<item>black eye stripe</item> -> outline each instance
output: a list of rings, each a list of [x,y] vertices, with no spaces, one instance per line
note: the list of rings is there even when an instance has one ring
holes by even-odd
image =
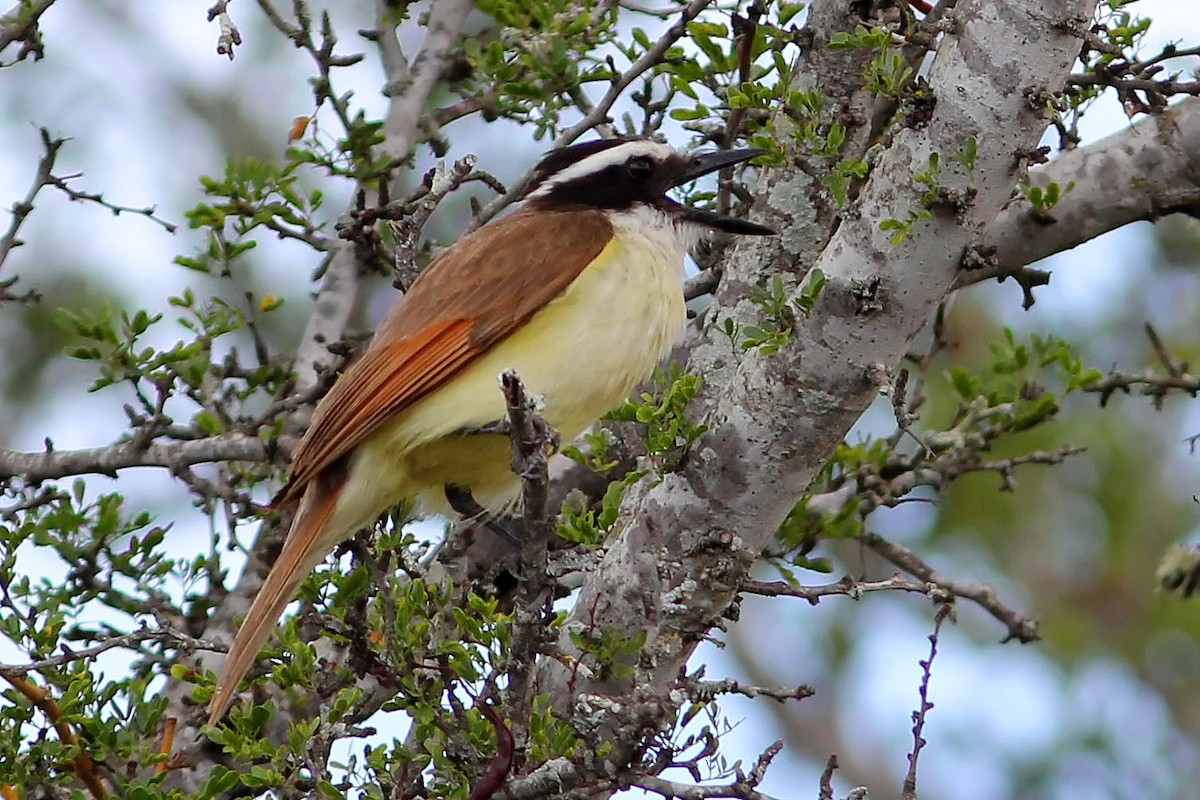
[[[588,157],[601,155],[589,164],[586,157],[560,167],[558,171],[541,177],[542,185],[530,196],[533,203],[554,207],[576,205],[605,209],[627,209],[638,203],[654,204],[666,202],[665,193],[672,187],[671,178],[676,163],[670,150],[664,146],[660,154],[651,147],[637,147],[617,158],[615,153],[607,157],[591,151]],[[591,170],[582,170],[574,165],[581,162]],[[584,147],[576,144],[572,149]],[[555,157],[562,151],[555,151]]]
[[[636,156],[629,159],[626,165],[626,171],[632,177],[639,180],[647,178],[654,173],[655,165],[653,160],[646,156]]]

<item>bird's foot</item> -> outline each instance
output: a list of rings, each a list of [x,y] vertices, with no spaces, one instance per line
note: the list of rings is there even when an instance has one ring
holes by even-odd
[[[491,513],[476,501],[469,488],[448,483],[444,488],[444,495],[450,507],[464,518],[478,522],[512,546],[518,548],[522,546],[523,538],[514,532],[512,528],[501,519]]]

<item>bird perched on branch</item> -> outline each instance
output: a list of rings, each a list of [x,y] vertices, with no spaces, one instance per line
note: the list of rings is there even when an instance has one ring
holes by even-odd
[[[339,544],[404,499],[417,498],[428,512],[453,510],[470,516],[482,508],[501,509],[519,493],[521,483],[511,470],[511,444],[496,427],[505,417],[505,401],[496,384],[499,373],[513,369],[531,392],[544,397],[543,417],[568,441],[624,400],[669,349],[686,318],[681,284],[686,250],[708,232],[763,235],[774,231],[749,221],[676,203],[665,193],[699,177],[764,153],[748,149],[689,154],[645,138],[590,141],[550,152],[536,167],[533,187],[520,209],[471,233],[434,260],[384,320],[364,354],[345,371],[317,407],[310,426],[294,453],[289,482],[274,500],[274,507],[298,506],[292,526],[230,649],[208,711],[211,725],[222,717],[242,678],[306,575]]]

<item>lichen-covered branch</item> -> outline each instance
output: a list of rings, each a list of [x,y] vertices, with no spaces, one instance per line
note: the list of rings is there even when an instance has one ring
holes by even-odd
[[[646,636],[646,658],[635,680],[639,686],[668,686],[701,636],[725,611],[754,562],[823,462],[876,394],[867,370],[871,364],[897,365],[954,282],[962,254],[1009,199],[1013,185],[1022,179],[1013,155],[1035,146],[1046,124],[1036,99],[1062,90],[1080,40],[1068,31],[1089,19],[1095,2],[1076,0],[1034,3],[1017,0],[959,0],[952,30],[940,44],[928,81],[936,102],[928,117],[900,127],[874,165],[851,214],[846,214],[826,246],[819,245],[820,231],[787,233],[776,243],[745,243],[736,248],[707,319],[717,322],[701,332],[689,366],[707,377],[701,406],[708,429],[680,471],[628,491],[621,534],[585,585],[566,631],[585,621],[621,636]],[[768,356],[752,351],[734,359],[720,322],[727,309],[773,275],[801,272],[819,267],[828,282],[811,315],[797,320],[786,345]],[[807,216],[808,180],[787,170],[768,176],[755,201],[756,215],[785,229]],[[622,693],[631,689],[626,681],[573,681],[558,661],[545,664],[545,682],[563,709],[583,692]],[[927,187],[914,179],[929,170],[933,153],[941,154],[935,203],[900,241],[880,220],[904,220],[921,209]],[[950,157],[973,136],[980,146],[969,170]],[[837,4],[816,3],[813,19]],[[575,652],[565,633],[559,647]],[[815,240],[820,256],[806,260]],[[868,304],[861,289],[875,286]]]
[[[1046,164],[1030,170],[1028,185],[1044,189],[1054,183],[1063,189],[1062,200],[1042,214],[1024,194],[1015,194],[983,231],[977,250],[986,256],[979,269],[965,271],[958,277],[959,286],[1014,275],[1022,268],[1048,256],[1071,249],[1102,234],[1136,221],[1153,221],[1178,212],[1200,217],[1200,98],[1190,98],[1098,141],[1060,153]]]
[[[116,475],[119,470],[134,467],[161,467],[177,471],[196,464],[229,461],[265,462],[273,459],[278,447],[269,440],[238,433],[233,433],[191,440],[144,443],[135,439],[99,447],[64,451],[49,449],[39,453],[27,453],[0,449],[0,482],[7,478],[16,477],[29,483],[84,474]]]
[[[15,61],[20,61],[31,55],[36,59],[43,57],[43,45],[40,34],[39,23],[41,17],[57,0],[23,0],[11,8],[0,19],[0,53],[12,43],[19,41],[24,43]]]

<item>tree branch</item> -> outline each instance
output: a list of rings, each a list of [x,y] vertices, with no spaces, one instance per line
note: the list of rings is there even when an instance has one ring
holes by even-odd
[[[859,540],[905,572],[919,579],[915,581],[898,573],[886,579],[873,581],[859,580],[848,576],[834,583],[811,586],[800,586],[784,581],[746,581],[741,588],[743,592],[769,597],[784,596],[803,599],[816,606],[823,597],[843,595],[857,600],[867,593],[876,592],[901,591],[923,594],[936,602],[945,602],[953,598],[964,598],[977,604],[1005,626],[1009,632],[1009,636],[1025,643],[1039,639],[1036,620],[1030,620],[1004,604],[992,587],[981,584],[965,584],[948,580],[909,550],[886,540],[873,533],[862,534]]]
[[[744,772],[739,764],[730,770],[735,778],[727,784],[707,785],[694,785],[668,780],[655,776],[638,776],[631,779],[629,785],[636,786],[661,795],[665,798],[679,798],[679,800],[714,800],[718,798],[739,798],[743,800],[775,800],[771,796],[758,792],[758,787],[765,777],[766,770],[774,759],[783,748],[783,742],[777,740],[759,755],[748,773]]]
[[[63,745],[76,750],[73,761],[73,767],[76,775],[87,788],[95,800],[102,800],[109,796],[108,789],[97,773],[96,766],[77,736],[70,722],[65,719],[61,708],[46,689],[35,685],[25,677],[0,670],[0,677],[4,678],[34,706],[43,712],[55,729]]]
[[[22,225],[34,207],[34,202],[41,189],[52,183],[53,167],[59,151],[67,140],[51,137],[47,129],[40,129],[44,152],[38,163],[34,179],[24,198],[14,203],[10,210],[12,216],[8,228],[0,238],[0,266],[1,268],[12,250],[24,243],[17,236]]]
[[[962,286],[1015,275],[1023,267],[1135,221],[1153,221],[1176,212],[1200,216],[1200,98],[1190,98],[1092,144],[1066,151],[1030,172],[1029,185],[1044,188],[1054,182],[1064,189],[1073,182],[1074,186],[1050,212],[1050,218],[1035,213],[1029,201],[1020,194],[1011,199],[988,225],[980,239],[981,249],[990,254],[981,269],[961,272],[957,285]]]
[[[932,666],[936,656],[941,627],[945,619],[950,616],[953,608],[950,604],[944,604],[936,611],[933,632],[929,637],[930,649],[928,658],[919,662],[922,668],[922,677],[918,688],[920,703],[918,709],[912,713],[913,725],[912,729],[913,745],[908,757],[909,767],[902,785],[902,800],[917,800],[917,777],[919,754],[927,742],[922,736],[929,712],[935,705],[928,700]]]
[[[16,60],[20,61],[30,54],[39,59],[42,55],[42,47],[38,25],[41,16],[56,0],[28,0],[24,2],[19,2],[0,18],[0,52],[15,41],[21,41],[25,43]]]
[[[16,477],[30,483],[82,474],[100,474],[115,477],[118,470],[133,467],[163,467],[174,470],[181,470],[195,464],[224,461],[270,462],[278,451],[271,441],[237,433],[179,442],[146,443],[130,440],[100,447],[66,451],[47,450],[40,453],[26,453],[0,449],[0,480]]]
[[[803,699],[814,695],[815,691],[811,685],[803,685],[796,687],[774,687],[745,684],[732,679],[716,681],[705,681],[701,680],[689,681],[688,688],[690,698],[695,702],[709,702],[723,694],[737,694],[752,699],[759,697],[767,697],[780,702],[796,699]]]
[[[806,600],[812,605],[817,605],[823,597],[846,596],[857,600],[867,593],[904,591],[923,594],[943,600],[947,593],[935,583],[913,580],[898,573],[889,578],[873,581],[861,580],[848,576],[834,583],[807,586],[799,585],[786,581],[765,581],[749,580],[744,583],[741,590],[747,593],[767,597],[787,596]]]
[[[737,783],[724,785],[695,785],[669,780],[654,776],[644,776],[632,780],[631,785],[659,795],[670,800],[716,800],[720,798],[739,798],[743,800],[776,800],[771,796],[760,792],[753,788],[741,785]]]
[[[390,103],[382,128],[384,140],[378,147],[384,155],[398,162],[408,157],[415,148],[421,119],[429,100],[440,80],[445,65],[455,52],[454,47],[464,24],[473,7],[471,0],[440,0],[431,7],[424,42],[405,77],[407,81],[400,87],[391,87]],[[332,362],[327,346],[339,340],[356,302],[360,279],[360,265],[355,243],[343,240],[337,243],[324,274],[324,278],[298,350],[295,364],[300,388],[314,384],[321,369]],[[395,35],[383,18],[389,4],[380,2],[380,19],[377,31],[381,42],[386,37]],[[389,80],[399,75],[389,74]]]
[[[1026,643],[1038,640],[1040,636],[1037,621],[1023,616],[1004,605],[999,599],[993,587],[979,584],[964,584],[945,578],[910,550],[887,540],[875,533],[868,532],[856,537],[862,543],[905,572],[954,596],[971,600],[986,610],[1006,626],[1009,632],[1004,641],[1015,640]]]
[[[382,92],[386,97],[403,91],[405,85],[411,78],[411,68],[402,50],[394,27],[387,26],[383,23],[392,11],[393,4],[386,0],[375,0],[378,27],[369,33],[368,38],[376,42],[385,79]]]
[[[0,664],[0,672],[12,675],[21,675],[46,669],[58,669],[81,660],[91,660],[105,652],[115,649],[127,649],[144,642],[151,641],[161,642],[184,651],[206,650],[216,652],[227,652],[228,645],[203,639],[194,638],[170,627],[154,628],[143,627],[135,631],[106,638],[91,647],[67,651],[60,655],[45,658],[21,664]]]
[[[629,488],[619,524],[623,530],[589,578],[558,642],[563,652],[574,657],[579,652],[566,633],[588,623],[616,638],[645,637],[647,655],[633,680],[640,690],[669,688],[704,632],[721,619],[753,563],[826,459],[878,392],[867,376],[869,364],[897,365],[954,283],[962,253],[1008,200],[1015,180],[1013,154],[1034,147],[1046,126],[1039,106],[1028,99],[1061,91],[1080,44],[1069,28],[1091,18],[1094,0],[960,0],[956,9],[957,28],[943,38],[929,76],[929,87],[938,100],[926,119],[896,130],[862,189],[853,214],[845,214],[827,245],[805,223],[814,180],[794,169],[764,174],[754,207],[757,214],[787,231],[774,242],[746,241],[737,245],[707,318],[715,323],[698,333],[688,370],[706,376],[695,410],[709,426],[679,471]],[[789,281],[789,301],[803,299],[793,274],[820,267],[827,283],[811,314],[796,321],[786,346],[768,356],[753,350],[735,360],[720,322],[724,315],[759,313],[746,298],[778,274]],[[931,153],[942,153],[938,195],[958,201],[936,208],[898,245],[879,222],[921,209],[926,188],[913,179],[929,168]],[[560,661],[545,661],[543,682],[560,708],[568,708],[579,693],[622,694],[631,691],[630,681],[575,680]],[[977,157],[970,172],[950,158],[973,135],[981,140]],[[814,3],[810,19],[844,13],[836,2]],[[870,308],[857,301],[859,287],[872,284],[879,288]],[[861,68],[846,68],[842,80],[861,86]],[[836,24],[853,30],[854,21],[846,16]],[[847,142],[859,142],[857,130],[848,132]]]

